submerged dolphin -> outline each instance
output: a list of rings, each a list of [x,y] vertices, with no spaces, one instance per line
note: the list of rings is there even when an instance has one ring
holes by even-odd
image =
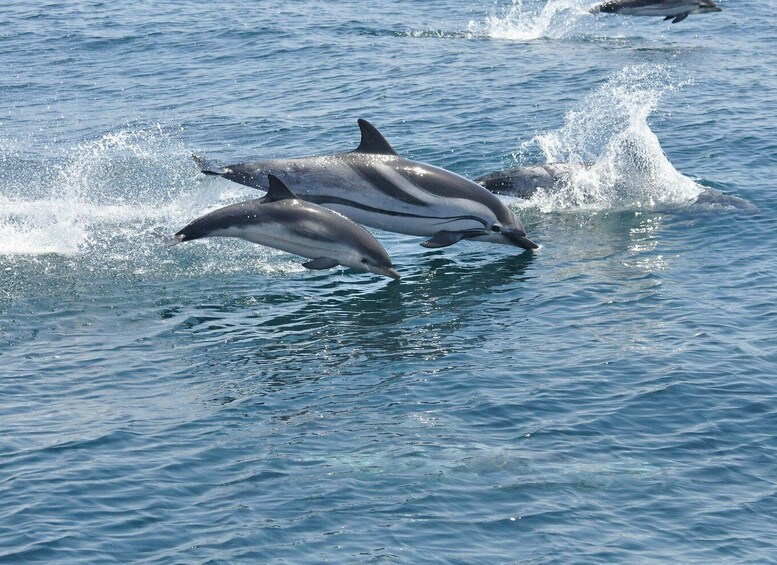
[[[444,247],[465,239],[511,244],[527,249],[537,249],[537,245],[528,239],[523,225],[513,212],[494,195],[474,182],[446,170],[404,158],[398,155],[377,129],[365,120],[360,119],[361,141],[357,149],[349,152],[323,156],[265,160],[219,167],[195,157],[203,173],[220,176],[245,185],[266,190],[268,172],[292,184],[301,198],[341,213],[356,222],[375,228],[403,234],[432,237],[420,245],[431,248]]]
[[[529,199],[540,190],[549,190],[560,189],[572,180],[573,173],[577,170],[589,168],[585,165],[574,165],[566,163],[547,163],[507,169],[481,176],[474,181],[496,194]],[[732,208],[743,210],[754,210],[754,206],[744,199],[724,193],[712,188],[704,187],[692,203],[702,206]]]
[[[551,189],[568,180],[575,169],[572,165],[564,163],[546,163],[509,169],[488,174],[475,179],[475,182],[483,186],[496,194],[520,197],[524,199],[529,199],[540,189]]]
[[[385,250],[368,231],[344,217],[314,204],[300,200],[276,177],[270,175],[268,181],[268,192],[265,197],[224,207],[209,213],[195,220],[174,235],[172,244],[208,237],[236,237],[312,259],[302,265],[306,268],[317,270],[343,265],[362,271],[376,273],[396,279],[400,278]]]
[[[666,20],[671,20],[673,24],[682,21],[691,14],[718,12],[723,11],[711,0],[609,0],[591,8],[592,13],[601,12],[637,16],[662,16]]]

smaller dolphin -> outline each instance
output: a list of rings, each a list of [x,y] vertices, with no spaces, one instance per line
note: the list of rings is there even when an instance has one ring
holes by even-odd
[[[306,268],[314,270],[325,269],[340,265],[397,279],[401,277],[393,267],[390,256],[366,229],[339,214],[316,205],[299,199],[282,181],[273,175],[269,175],[268,193],[262,198],[235,204],[218,209],[195,220],[174,235],[171,245],[206,237],[235,237],[312,259],[302,265]]]
[[[692,14],[719,12],[723,11],[711,0],[609,0],[595,6],[591,10],[592,14],[598,12],[637,16],[662,16],[666,20],[672,20],[672,24],[680,22]]]

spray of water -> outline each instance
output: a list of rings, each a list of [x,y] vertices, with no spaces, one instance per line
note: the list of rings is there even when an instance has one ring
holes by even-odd
[[[13,155],[5,154],[6,164],[15,170],[12,178],[6,180],[0,201],[0,255],[78,254],[99,245],[103,238],[97,237],[101,225],[120,222],[136,226],[154,218],[160,211],[148,197],[154,184],[149,177],[150,171],[166,169],[159,164],[160,145],[170,146],[169,137],[160,130],[121,130],[67,149],[63,158],[47,162],[13,159]],[[140,193],[131,205],[127,203],[131,190]],[[140,162],[145,164],[130,171],[129,166]],[[28,168],[43,170],[36,175],[29,172]]]
[[[9,143],[2,144],[5,171],[0,181],[0,263],[13,270],[19,262],[43,257],[62,258],[83,263],[90,269],[120,269],[122,265],[134,272],[145,271],[187,256],[193,270],[224,270],[230,261],[209,260],[208,244],[177,253],[166,250],[162,236],[169,235],[203,213],[231,202],[259,196],[258,192],[236,185],[204,179],[191,159],[190,152],[176,136],[177,132],[168,132],[159,127],[120,130],[63,150],[60,158],[39,157]],[[249,261],[261,261],[268,253],[255,249],[227,247],[226,256],[246,254]]]
[[[647,210],[680,205],[693,201],[704,189],[676,170],[665,154],[657,137],[648,124],[648,118],[657,108],[662,97],[684,85],[680,81],[673,80],[668,69],[654,65],[638,65],[624,69],[582,100],[576,107],[566,113],[564,125],[560,129],[538,135],[523,145],[514,156],[519,163],[526,154],[539,150],[546,162],[572,164],[571,173],[559,186],[539,191],[529,204],[545,212],[576,209]]]
[[[589,11],[592,3],[585,0],[551,0],[540,2],[533,0],[513,0],[509,6],[500,10],[493,10],[483,22],[469,21],[468,30],[471,36],[518,41],[528,41],[545,38],[560,39],[575,33],[582,18],[590,16]]]

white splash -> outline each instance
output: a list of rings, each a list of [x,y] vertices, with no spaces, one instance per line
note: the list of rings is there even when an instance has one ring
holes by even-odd
[[[33,255],[53,253],[68,254],[76,254],[88,239],[88,231],[79,218],[78,207],[66,201],[56,200],[16,200],[0,197],[0,255]]]
[[[159,127],[148,129],[124,129],[64,150],[65,157],[53,163],[35,163],[43,172],[30,173],[25,160],[6,145],[3,152],[4,165],[19,168],[0,183],[0,255],[13,256],[54,254],[70,256],[110,247],[120,248],[150,240],[155,231],[169,230],[172,225],[185,224],[205,208],[212,207],[232,195],[228,189],[221,193],[205,189],[199,194],[192,194],[192,187],[197,188],[198,172],[184,146],[171,135]]]
[[[684,85],[672,80],[665,68],[654,65],[638,65],[624,69],[583,100],[565,115],[565,124],[558,130],[538,135],[524,145],[514,157],[518,160],[535,145],[543,153],[545,162],[573,164],[573,172],[563,185],[552,190],[541,190],[529,203],[544,212],[574,209],[648,210],[693,201],[704,189],[676,170],[665,154],[657,137],[648,124],[648,118],[657,108],[662,97]]]
[[[584,17],[590,15],[591,2],[583,0],[549,0],[545,2],[513,0],[509,6],[498,13],[494,12],[487,16],[484,22],[469,21],[468,30],[471,36],[518,41],[528,41],[545,38],[558,39],[566,37],[576,30],[578,22]]]

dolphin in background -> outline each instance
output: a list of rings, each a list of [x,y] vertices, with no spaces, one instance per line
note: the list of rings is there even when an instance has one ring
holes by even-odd
[[[561,189],[573,180],[573,175],[576,171],[589,168],[591,165],[574,165],[567,163],[546,163],[512,168],[487,174],[475,179],[475,182],[496,194],[521,198],[526,200],[531,199],[539,190],[552,191]],[[701,186],[702,192],[698,194],[691,204],[710,207],[719,207],[743,210],[756,210],[755,206],[749,202],[739,197],[727,194],[715,189]]]
[[[279,178],[270,175],[268,179],[268,192],[265,197],[220,208],[195,220],[175,234],[170,245],[208,237],[235,237],[312,259],[302,265],[308,269],[318,270],[343,265],[365,272],[372,272],[396,279],[400,278],[399,273],[394,269],[389,255],[367,230],[344,217],[314,204],[299,200]]]
[[[675,23],[681,22],[691,14],[718,12],[723,11],[711,0],[609,0],[595,6],[591,10],[592,14],[598,12],[637,16],[660,16]]]
[[[476,178],[475,182],[483,186],[490,191],[496,194],[519,197],[525,199],[529,199],[540,189],[552,189],[569,180],[576,168],[570,164],[564,163],[545,163],[540,164],[518,167],[492,173]]]
[[[482,186],[446,170],[401,157],[374,126],[360,118],[361,142],[355,150],[331,155],[282,159],[270,159],[218,167],[199,157],[194,157],[204,174],[215,175],[255,188],[267,190],[267,174],[273,174],[293,186],[300,198],[338,212],[360,224],[391,232],[430,237],[420,245],[431,248],[446,247],[464,239],[514,245],[529,250],[539,247],[527,238],[523,224],[505,204]]]

